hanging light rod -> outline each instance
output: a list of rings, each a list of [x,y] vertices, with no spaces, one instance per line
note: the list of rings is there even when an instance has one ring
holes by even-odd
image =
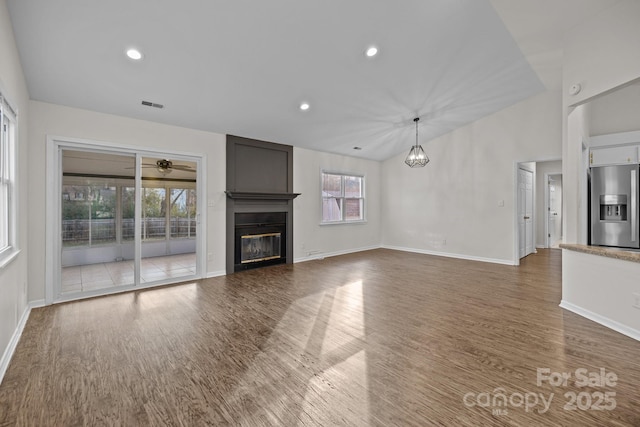
[[[411,149],[404,162],[411,168],[418,167],[424,167],[430,160],[425,153],[418,141],[418,125],[419,117],[415,117],[413,121],[415,122],[416,132],[416,140],[415,144]]]

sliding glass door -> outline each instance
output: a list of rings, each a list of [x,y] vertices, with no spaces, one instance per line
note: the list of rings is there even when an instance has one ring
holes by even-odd
[[[59,150],[59,162],[61,166],[59,204],[59,280],[54,293],[54,300],[64,300],[103,294],[130,288],[175,282],[199,276],[198,251],[199,227],[198,220],[198,158],[184,158],[169,160],[167,153],[150,153],[122,152],[62,145]]]

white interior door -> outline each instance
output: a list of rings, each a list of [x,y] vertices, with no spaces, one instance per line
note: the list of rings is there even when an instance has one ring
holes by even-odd
[[[548,182],[548,218],[548,247],[553,248],[557,248],[562,238],[562,175],[550,175]]]
[[[518,169],[518,218],[519,240],[519,257],[521,258],[526,256],[534,251],[533,220],[533,172],[522,169]]]
[[[533,173],[530,171],[525,171],[525,175],[526,179],[525,184],[525,218],[524,216],[526,233],[526,252],[525,256],[534,252],[533,215]]]

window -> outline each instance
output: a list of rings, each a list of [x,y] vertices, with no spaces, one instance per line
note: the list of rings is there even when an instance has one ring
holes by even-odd
[[[156,188],[142,188],[142,237],[143,241],[159,239],[165,239],[166,235],[166,189],[158,187]]]
[[[94,177],[65,177],[62,187],[62,239],[64,248],[83,247],[90,247],[102,245],[111,245],[133,241],[135,234],[135,189],[129,181]],[[153,183],[143,183],[142,194],[142,207],[141,236],[143,241],[153,241],[169,239],[196,238],[196,189],[187,184],[170,182],[161,186]]]
[[[116,239],[116,187],[100,183],[96,180],[94,184],[84,185],[62,185],[62,237],[63,247],[80,246],[91,246],[114,243]]]
[[[142,214],[142,240],[190,238],[196,238],[196,188],[187,188],[171,183],[163,187],[143,187]]]
[[[171,188],[170,210],[171,238],[189,238],[196,236],[196,193],[195,189],[179,188]]]
[[[0,265],[9,260],[16,251],[15,218],[16,213],[15,200],[15,181],[16,147],[15,139],[16,133],[16,117],[12,109],[0,95]]]
[[[321,176],[322,184],[322,223],[340,223],[364,221],[364,176],[322,172]]]

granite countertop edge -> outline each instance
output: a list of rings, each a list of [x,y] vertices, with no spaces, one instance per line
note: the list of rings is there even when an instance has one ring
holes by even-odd
[[[570,244],[562,243],[559,248],[568,250],[600,256],[616,259],[640,263],[640,252],[634,252],[630,250],[621,249],[577,244]]]

